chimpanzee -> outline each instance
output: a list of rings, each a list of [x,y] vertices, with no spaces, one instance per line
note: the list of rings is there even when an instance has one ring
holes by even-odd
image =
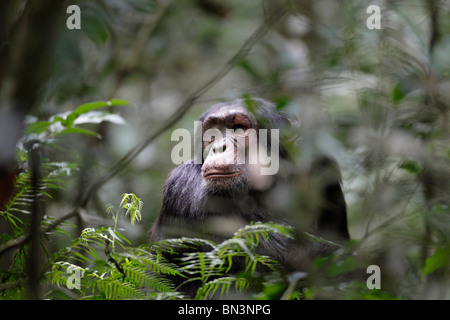
[[[295,182],[298,178],[285,169],[292,162],[286,150],[279,142],[279,135],[267,134],[291,126],[290,118],[276,109],[274,104],[261,98],[248,98],[214,105],[201,116],[203,161],[192,161],[180,165],[171,172],[163,189],[163,198],[161,210],[150,232],[150,236],[152,240],[185,236],[207,236],[215,240],[229,237],[235,230],[227,230],[232,226],[242,226],[251,222],[274,222],[291,224],[288,218],[304,219],[301,211],[283,218],[271,205],[269,196],[280,184]],[[318,175],[320,199],[316,215],[307,226],[305,230],[300,230],[296,234],[306,231],[322,236],[337,242],[342,242],[349,239],[347,223],[346,205],[340,183],[339,171],[334,160],[326,156],[320,156],[311,167],[311,175]],[[283,236],[271,235],[268,241],[259,244],[264,253],[282,262],[296,266],[303,264],[294,259],[302,259],[313,251],[317,254],[329,252],[329,247],[298,248]],[[250,161],[256,150],[262,155],[261,151],[266,151],[271,161]]]

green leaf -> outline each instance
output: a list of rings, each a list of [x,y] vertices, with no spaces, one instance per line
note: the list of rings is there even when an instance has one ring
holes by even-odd
[[[33,133],[39,134],[47,130],[55,121],[52,122],[48,121],[40,121],[32,123],[26,128],[25,133],[27,135],[29,135]]]
[[[404,97],[406,93],[401,83],[399,81],[394,87],[392,91],[392,99],[395,104],[399,103]]]
[[[123,106],[129,104],[125,100],[115,99],[108,101],[99,101],[86,103],[79,106],[71,113],[67,116],[67,121],[66,125],[71,126],[75,120],[77,118],[81,115],[93,110],[106,107],[117,106]]]
[[[241,68],[242,69],[249,74],[252,78],[257,79],[261,79],[261,76],[259,72],[258,68],[256,68],[250,59],[244,58],[237,63],[237,67]]]
[[[116,230],[115,233],[116,236],[122,240],[130,245],[131,245],[131,242],[123,235]]]
[[[82,26],[81,30],[90,38],[97,44],[100,45],[104,44],[108,39],[110,35],[109,25],[108,24],[107,19],[101,11],[97,8],[82,8],[83,16]]]
[[[74,121],[73,124],[77,125],[84,124],[97,124],[103,122],[108,122],[116,124],[124,124],[125,122],[123,118],[119,115],[103,111],[91,111],[84,114],[79,115]]]
[[[109,228],[107,229],[109,234],[110,234],[112,238],[116,239],[120,242],[122,242],[122,239],[116,235],[116,234],[112,229],[111,227],[107,227]]]
[[[66,129],[65,129],[60,132],[60,134],[66,134],[75,133],[87,135],[92,136],[99,138],[101,138],[101,135],[94,131],[78,127],[70,127]]]
[[[72,254],[79,258],[80,261],[85,262],[90,262],[92,261],[83,255],[75,251],[72,251]]]
[[[124,106],[130,104],[127,101],[119,99],[113,99],[107,102],[109,106]]]
[[[111,227],[108,227],[108,231],[111,236],[116,239],[121,243],[125,242],[131,245],[131,242],[124,236],[117,231],[118,230],[114,231]]]
[[[141,214],[141,210],[143,205],[143,203],[135,194],[131,193],[124,193],[126,194],[122,194],[122,198],[121,200],[120,207],[127,210],[125,214],[126,217],[129,213],[130,215],[130,219],[132,224],[133,224],[137,221],[138,223],[142,218]]]
[[[422,171],[422,167],[420,163],[416,161],[410,160],[405,160],[407,161],[403,161],[400,165],[399,168],[403,169],[409,172],[410,173],[417,175],[418,174]]]
[[[334,277],[340,274],[343,274],[354,270],[356,266],[356,262],[354,257],[352,256],[346,256],[343,261],[338,261],[330,265],[326,271],[326,274],[331,277]]]
[[[426,259],[425,265],[423,269],[423,276],[425,276],[433,272],[437,269],[443,267],[448,267],[450,263],[450,247],[440,247],[435,250],[434,254]]]
[[[76,108],[73,112],[68,115],[66,119],[67,121],[66,126],[71,126],[76,118],[80,116],[81,114],[86,113],[95,109],[102,108],[108,106],[107,102],[103,101],[99,101],[95,102],[92,102],[80,105],[80,106]]]
[[[275,102],[277,111],[278,110],[280,110],[284,108],[290,103],[291,99],[289,97],[285,96],[281,96],[277,98],[276,98],[274,102]]]
[[[101,108],[109,106],[108,102],[104,101],[98,101],[96,102],[91,102],[83,104],[77,107],[73,112],[74,113],[78,115],[91,111],[95,109]]]

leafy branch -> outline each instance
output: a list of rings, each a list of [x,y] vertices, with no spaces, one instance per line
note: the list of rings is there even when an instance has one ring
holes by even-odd
[[[31,150],[37,150],[39,146],[51,143],[57,138],[65,134],[78,134],[99,137],[94,131],[79,127],[84,124],[106,122],[121,123],[125,122],[119,115],[104,111],[98,111],[97,109],[128,105],[126,101],[117,99],[108,101],[100,101],[83,104],[71,111],[53,116],[48,120],[42,121],[35,120],[25,129],[26,134],[18,144],[18,150],[19,160],[23,162],[32,161]],[[44,190],[49,189],[57,189],[62,184],[57,179],[63,174],[69,175],[72,171],[77,169],[75,165],[65,162],[56,162],[54,163],[44,163],[43,175],[35,184],[34,191],[32,182],[33,170],[26,170],[19,175],[15,183],[16,191],[14,196],[7,204],[4,210],[0,212],[0,217],[4,217],[7,221],[14,233],[14,238],[9,237],[8,241],[3,241],[0,251],[0,256],[11,250],[22,246],[31,240],[31,233],[26,233],[20,226],[23,222],[12,212],[20,212],[26,214],[30,212],[27,208],[31,208],[35,203],[34,197],[39,198],[43,196],[51,198],[50,194]],[[35,236],[39,237],[44,234],[52,231],[62,223],[80,214],[80,207],[75,209],[55,220],[51,224],[41,227]]]
[[[102,137],[97,132],[81,127],[78,125],[90,123],[99,123],[105,121],[114,123],[123,124],[124,122],[122,118],[116,114],[112,114],[106,111],[100,112],[93,111],[97,109],[115,106],[123,106],[128,104],[126,101],[118,99],[114,99],[109,101],[100,101],[83,104],[78,107],[73,111],[63,113],[52,116],[48,121],[35,121],[28,126],[25,131],[28,140],[37,140],[37,142],[44,143],[48,142],[61,135],[73,133],[93,136],[98,138]]]

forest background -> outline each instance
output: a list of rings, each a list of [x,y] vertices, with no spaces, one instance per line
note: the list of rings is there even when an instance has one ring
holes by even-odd
[[[159,211],[163,183],[173,166],[171,132],[177,128],[193,129],[193,123],[211,104],[254,95],[274,101],[279,109],[298,117],[302,148],[291,150],[299,167],[308,163],[317,151],[334,155],[341,167],[352,241],[347,249],[358,253],[358,263],[352,258],[333,257],[317,266],[331,276],[369,265],[381,266],[381,290],[367,290],[365,282],[329,289],[322,283],[306,283],[300,274],[297,278],[278,275],[276,286],[265,284],[244,297],[281,298],[364,298],[449,299],[450,231],[450,143],[449,128],[450,74],[450,3],[446,1],[289,0],[283,1],[196,0],[192,1],[151,0],[41,1],[8,0],[0,2],[0,177],[1,181],[0,244],[0,296],[6,299],[37,298],[130,298],[181,297],[161,278],[149,279],[138,269],[155,257],[139,246],[148,244],[147,233]],[[207,298],[216,290],[230,287],[231,280],[237,291],[251,285],[240,278],[226,279],[212,287],[205,277],[205,287],[198,297]],[[65,270],[78,270],[90,284],[89,291],[66,289],[71,273]],[[281,194],[278,200],[297,213],[296,196]],[[174,272],[158,262],[147,268],[157,275]],[[266,225],[250,241],[277,229]],[[130,216],[118,213],[107,204],[124,209]],[[297,196],[302,190],[290,190]]]

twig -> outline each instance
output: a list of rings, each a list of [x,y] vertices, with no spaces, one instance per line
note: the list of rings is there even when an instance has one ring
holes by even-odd
[[[404,215],[411,200],[415,194],[421,183],[417,182],[414,186],[408,198],[405,202],[404,206],[400,212],[400,213],[386,220],[382,223],[376,227],[371,230],[367,229],[364,235],[360,240],[362,242],[368,239],[371,235],[376,234],[376,232],[385,228],[398,220],[405,218]]]
[[[116,74],[115,82],[113,88],[110,93],[110,97],[112,98],[119,88],[121,84],[128,76],[133,69],[137,66],[140,59],[145,48],[145,45],[152,34],[172,3],[172,0],[167,0],[165,1],[161,1],[158,11],[154,14],[150,14],[145,20],[141,26],[137,34],[135,41],[133,42],[129,57],[126,60],[123,66],[119,67]],[[122,61],[117,57],[119,54],[116,49],[116,57],[117,61]]]
[[[123,275],[123,279],[125,280],[126,276],[126,274],[124,270],[120,264],[119,264],[115,258],[111,256],[111,251],[110,244],[109,240],[106,240],[106,244],[104,250],[106,256],[108,261],[113,263],[119,272]]]
[[[430,22],[430,27],[431,31],[429,43],[429,52],[432,53],[441,35],[441,33],[439,27],[439,6],[436,0],[428,0],[430,1],[425,1],[428,5],[429,14]]]
[[[161,3],[158,11],[153,15],[149,15],[142,25],[138,32],[135,40],[132,46],[131,54],[126,66],[127,69],[131,69],[135,67],[141,57],[145,47],[145,45],[164,15],[171,4],[173,0],[166,0]]]

